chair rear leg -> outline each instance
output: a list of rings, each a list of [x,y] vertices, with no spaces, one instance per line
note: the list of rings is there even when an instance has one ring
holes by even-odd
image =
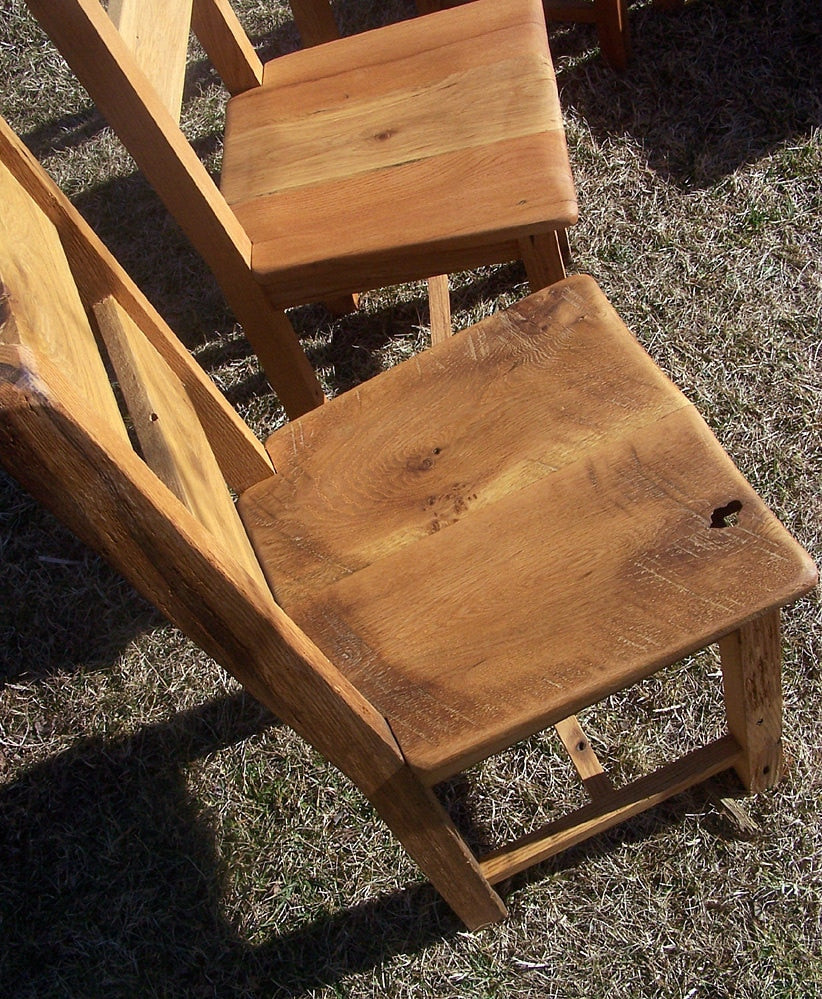
[[[565,278],[566,274],[560,238],[556,230],[546,233],[529,236],[519,240],[520,253],[525,267],[531,291],[535,292]]]
[[[630,42],[627,5],[626,0],[595,0],[595,13],[600,49],[603,57],[612,68],[620,70],[625,68],[630,58]]]
[[[756,793],[776,784],[782,775],[782,708],[780,619],[778,610],[772,610],[719,641],[722,668],[726,714],[729,730],[742,748],[742,762],[736,767],[738,775],[750,793]]]
[[[462,838],[445,810],[428,787],[422,784],[408,766],[400,770],[376,792],[367,795],[382,818],[444,899],[470,930],[501,920],[508,914],[505,905],[482,872],[477,860]]]

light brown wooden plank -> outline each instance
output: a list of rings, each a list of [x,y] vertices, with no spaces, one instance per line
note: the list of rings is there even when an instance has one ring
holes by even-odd
[[[808,557],[767,510],[721,450],[693,408],[688,406],[644,427],[628,430],[620,441],[585,449],[576,461],[435,534],[342,579],[289,612],[387,717],[408,761],[431,781],[444,777],[706,646],[766,609],[792,601],[815,584],[816,572]],[[712,512],[732,499],[742,502],[739,525],[720,530],[711,528]]]
[[[159,477],[253,578],[265,586],[260,568],[202,427],[182,384],[165,365],[160,356],[131,318],[114,298],[110,297],[95,305],[94,311],[129,411],[145,460]]]
[[[153,85],[160,99],[175,121],[179,121],[185,77],[188,44],[191,22],[192,0],[111,0],[108,10],[110,17],[143,72]]]
[[[243,493],[240,509],[263,563],[276,567],[275,592],[286,605],[412,543],[435,533],[566,465],[588,447],[615,444],[626,434],[687,404],[687,400],[650,360],[589,277],[573,277],[488,318],[411,361],[381,374],[270,437],[266,445],[279,474],[276,483]]]
[[[611,793],[487,856],[480,861],[481,870],[493,885],[502,881],[638,814],[736,764],[740,755],[739,745],[729,735],[693,752],[645,777]]]
[[[228,0],[194,0],[191,24],[193,30],[215,67],[230,94],[235,95],[260,85],[262,81],[263,66]]]
[[[782,740],[781,638],[779,611],[771,611],[721,639],[720,644],[726,711],[729,729],[742,747],[743,755],[737,769],[740,778],[750,793],[756,793],[772,786],[781,778],[783,767]]]
[[[536,291],[564,279],[566,275],[562,252],[557,230],[548,233],[527,236],[519,240],[520,253],[525,267],[531,291]]]
[[[87,309],[107,295],[114,294],[146,335],[184,385],[194,404],[227,483],[238,492],[271,475],[271,463],[262,445],[221,394],[81,216],[3,119],[0,117],[0,159],[58,231],[80,294]]]
[[[264,69],[263,85],[281,90],[293,84],[303,84],[310,80],[331,79],[360,72],[375,81],[375,69],[385,68],[388,62],[402,74],[404,62],[430,53],[434,36],[437,48],[448,57],[439,60],[455,67],[467,65],[463,52],[469,52],[475,64],[504,56],[513,25],[520,43],[546,45],[546,32],[540,0],[476,0],[472,5],[445,12],[433,20],[417,19],[405,20],[327,44],[320,52],[309,48],[266,62]],[[356,87],[356,74],[346,79],[346,84]],[[442,69],[432,65],[432,71],[441,73]],[[390,81],[383,81],[385,86],[394,86]]]
[[[324,395],[287,317],[271,305],[249,271],[251,241],[220,194],[214,182],[142,72],[98,0],[27,0],[29,9],[43,26],[168,208],[212,270],[274,388],[291,417],[321,405]]]
[[[326,297],[328,284],[343,283],[339,290],[376,287],[388,280],[426,278],[433,271],[454,272],[447,254],[475,252],[477,248],[573,224],[577,218],[577,204],[562,131],[553,131],[405,164],[374,175],[366,173],[347,179],[290,190],[233,206],[254,241],[252,268],[275,301],[298,301],[307,284]],[[327,261],[317,261],[314,232],[333,231],[336,236]],[[419,191],[426,190],[426,211],[416,209]]]
[[[443,73],[429,85],[395,89],[384,96],[370,94],[358,100],[348,96],[346,100],[314,111],[308,106],[301,106],[299,113],[289,117],[276,111],[281,105],[279,92],[264,87],[232,100],[226,132],[226,151],[220,187],[229,204],[236,205],[283,190],[339,180],[431,157],[436,157],[562,128],[558,102],[548,100],[554,74],[548,56],[530,57],[521,53],[517,59],[495,62],[491,72],[487,66],[473,66],[460,73]]]
[[[112,389],[57,232],[52,224],[5,166],[0,162],[0,318],[0,342],[22,344],[37,354],[52,357],[94,410],[127,441],[127,436]]]
[[[435,345],[449,338],[453,332],[451,319],[450,296],[448,278],[447,273],[427,279],[431,338],[431,344]]]

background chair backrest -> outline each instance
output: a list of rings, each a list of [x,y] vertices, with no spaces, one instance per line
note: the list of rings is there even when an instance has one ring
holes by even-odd
[[[0,118],[0,282],[0,461],[16,479],[85,541],[116,567],[140,592],[269,707],[368,792],[402,761],[385,721],[277,606],[265,583],[227,489],[225,478],[239,490],[273,472],[260,445],[207,378]],[[135,451],[123,422],[91,324],[92,317],[104,340],[146,460]]]
[[[98,0],[26,0],[30,8],[178,223],[209,265],[287,412],[294,417],[321,403],[322,391],[285,314],[271,306],[250,271],[251,241],[177,123],[188,32],[185,25],[187,8],[191,5],[191,24],[231,94],[259,85],[263,67],[227,0],[149,0],[121,0],[114,10],[136,53],[131,49]],[[168,62],[157,65],[149,55],[155,30],[163,35],[163,25],[169,28],[163,46]],[[150,30],[144,47],[141,33]]]

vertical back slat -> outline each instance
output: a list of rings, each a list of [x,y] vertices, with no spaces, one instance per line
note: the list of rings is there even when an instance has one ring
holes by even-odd
[[[52,358],[95,413],[127,440],[127,436],[109,380],[57,232],[52,224],[22,188],[4,164],[0,163],[0,280],[0,343],[20,345]]]
[[[161,100],[174,119],[179,122],[182,102],[192,11],[192,0],[110,0],[109,15],[142,70],[155,87]]]
[[[146,461],[155,473],[213,535],[223,544],[233,557],[252,577],[265,586],[263,575],[202,427],[183,386],[128,314],[112,296],[94,306],[95,314]]]
[[[194,0],[192,12],[192,29],[214,65],[230,94],[235,95],[260,86],[262,82],[263,66],[228,0]]]
[[[241,492],[272,473],[271,463],[262,445],[168,327],[163,320],[82,217],[4,120],[0,117],[0,159],[25,193],[53,225],[59,236],[81,298],[87,309],[108,295],[113,294],[134,319],[171,369],[184,385],[195,408],[226,481],[236,492]]]

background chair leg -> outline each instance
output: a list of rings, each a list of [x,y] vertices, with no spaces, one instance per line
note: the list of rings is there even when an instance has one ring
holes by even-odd
[[[780,619],[776,609],[745,625],[719,641],[728,729],[743,750],[742,762],[736,768],[740,778],[750,793],[756,793],[774,785],[782,776],[782,709]]]
[[[548,233],[535,235],[519,240],[520,251],[532,293],[565,278],[566,274],[560,240],[556,230]]]
[[[376,792],[367,795],[382,818],[444,899],[470,930],[501,920],[508,914],[505,905],[483,874],[475,857],[467,846],[445,810],[428,787],[422,784],[409,768],[405,767],[399,771]]]
[[[594,0],[598,35],[601,53],[606,62],[614,69],[620,70],[625,68],[630,58],[630,40],[628,22],[627,0]]]

